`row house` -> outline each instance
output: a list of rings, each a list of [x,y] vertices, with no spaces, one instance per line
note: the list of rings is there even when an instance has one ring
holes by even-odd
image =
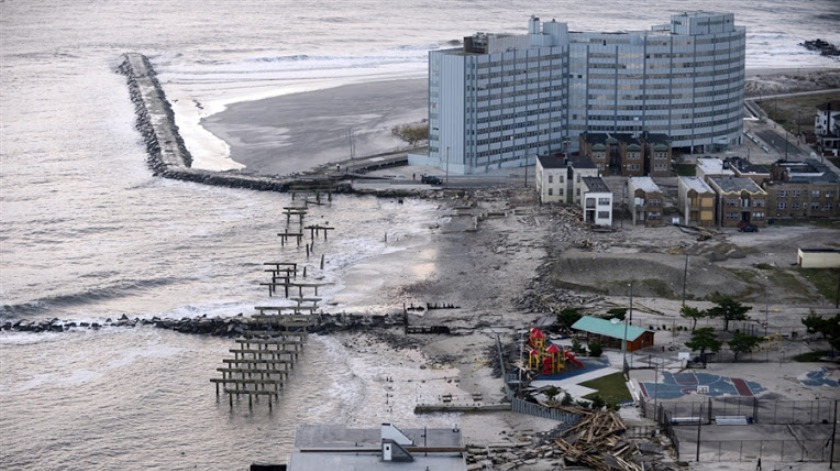
[[[643,224],[647,227],[654,227],[662,225],[663,197],[662,191],[650,177],[632,177],[628,179],[628,190],[632,203],[632,216],[633,224]]]
[[[542,203],[570,203],[579,204],[582,196],[582,178],[599,176],[598,169],[587,157],[567,156],[561,153],[555,154],[537,156],[536,169],[536,189]]]
[[[537,192],[542,203],[565,203],[567,191],[567,175],[568,171],[565,157],[559,154],[557,155],[542,155],[537,157],[536,162],[536,172],[535,182]]]
[[[770,217],[785,219],[832,218],[840,217],[840,178],[825,165],[815,160],[809,160],[804,162],[776,161],[771,167],[772,180],[765,183],[764,188],[768,196],[768,212]]]
[[[604,176],[650,176],[655,177],[671,175],[671,165],[672,151],[670,139],[664,134],[657,134],[644,132],[638,135],[628,134],[596,133],[584,132],[579,137],[580,154],[589,158]]]
[[[666,177],[672,174],[672,168],[671,163],[673,154],[672,149],[671,140],[668,135],[659,133],[652,133],[644,132],[641,137],[645,147],[645,175],[652,177]]]
[[[767,193],[750,178],[730,176],[714,176],[706,178],[707,184],[717,193],[717,224],[722,227],[738,227],[743,223],[750,223],[759,227],[765,227],[767,215],[766,211],[767,201]]]
[[[581,205],[583,212],[583,221],[588,224],[599,226],[612,226],[613,193],[601,177],[589,177],[581,177],[583,197],[581,199]]]
[[[715,225],[715,213],[716,193],[704,180],[699,177],[684,176],[678,178],[678,206],[684,216],[685,225],[693,225],[705,227],[710,227]]]

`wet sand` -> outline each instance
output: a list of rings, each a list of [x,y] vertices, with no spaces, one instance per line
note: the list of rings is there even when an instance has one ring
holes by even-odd
[[[260,100],[232,104],[224,111],[203,119],[200,124],[230,145],[230,158],[246,166],[245,171],[267,175],[285,175],[307,170],[322,164],[350,158],[350,133],[352,129],[356,157],[397,150],[407,145],[390,134],[393,126],[417,122],[427,117],[427,79],[408,79],[349,85],[324,90],[286,95]]]

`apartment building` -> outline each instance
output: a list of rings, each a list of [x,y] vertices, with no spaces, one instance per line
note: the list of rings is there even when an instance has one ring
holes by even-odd
[[[803,162],[779,161],[772,164],[770,170],[773,179],[765,183],[763,187],[767,194],[768,206],[768,217],[782,219],[840,218],[840,178],[825,165],[815,160],[808,160]]]
[[[678,206],[683,215],[684,224],[706,227],[710,227],[715,225],[715,213],[716,193],[701,177],[682,176],[678,178]]]
[[[759,227],[765,227],[767,215],[767,193],[763,190],[750,178],[730,176],[713,176],[706,178],[707,182],[717,195],[716,208],[716,214],[717,224],[721,227],[738,227],[742,223],[750,223]]]
[[[741,143],[744,80],[745,28],[735,25],[732,13],[690,12],[672,15],[669,23],[652,27],[647,31],[605,33],[569,31],[567,23],[529,18],[527,35],[479,33],[465,39],[463,47],[429,52],[429,155],[410,155],[411,164],[443,166],[448,160],[450,172],[461,174],[485,173],[491,169],[531,165],[537,155],[576,150],[579,135],[585,132],[639,135],[644,132],[667,136],[672,148],[697,153]],[[646,174],[640,161],[639,175]],[[657,171],[656,162],[647,174]]]
[[[770,179],[770,171],[768,165],[753,164],[748,160],[738,156],[734,156],[725,159],[723,162],[724,167],[732,171],[735,176],[749,178],[751,179],[760,186],[766,181]]]
[[[589,224],[608,227],[612,225],[613,193],[601,177],[581,177],[582,189],[581,207],[583,211],[583,221]]]
[[[671,172],[671,165],[672,151],[669,138],[665,135],[644,132],[638,135],[627,134],[597,133],[584,132],[579,137],[579,144],[580,154],[589,157],[604,176],[647,176],[656,177],[669,176]]]
[[[654,227],[662,225],[662,213],[664,204],[662,191],[650,177],[630,177],[627,182],[628,190],[632,203],[631,207],[632,219],[634,225],[644,225],[647,227]]]

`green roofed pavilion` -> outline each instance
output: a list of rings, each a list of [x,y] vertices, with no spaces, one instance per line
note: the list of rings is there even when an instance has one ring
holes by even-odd
[[[625,326],[624,322],[617,319],[608,320],[590,316],[584,316],[572,325],[572,329],[586,333],[587,341],[597,341],[604,346],[609,347],[621,348],[622,339],[625,339],[625,331],[628,345],[627,350],[632,351],[653,346],[653,342],[654,332],[638,327],[630,325]]]

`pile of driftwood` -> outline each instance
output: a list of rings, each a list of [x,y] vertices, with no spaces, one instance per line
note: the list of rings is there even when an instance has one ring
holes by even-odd
[[[631,441],[624,436],[626,428],[623,422],[616,412],[605,410],[589,411],[575,407],[561,408],[573,413],[582,414],[582,419],[564,432],[562,438],[556,438],[553,442],[564,456],[566,463],[570,464],[585,465],[598,471],[641,471],[653,469],[677,469],[676,463],[663,463],[664,454],[662,448],[647,442],[639,444],[635,441]]]

